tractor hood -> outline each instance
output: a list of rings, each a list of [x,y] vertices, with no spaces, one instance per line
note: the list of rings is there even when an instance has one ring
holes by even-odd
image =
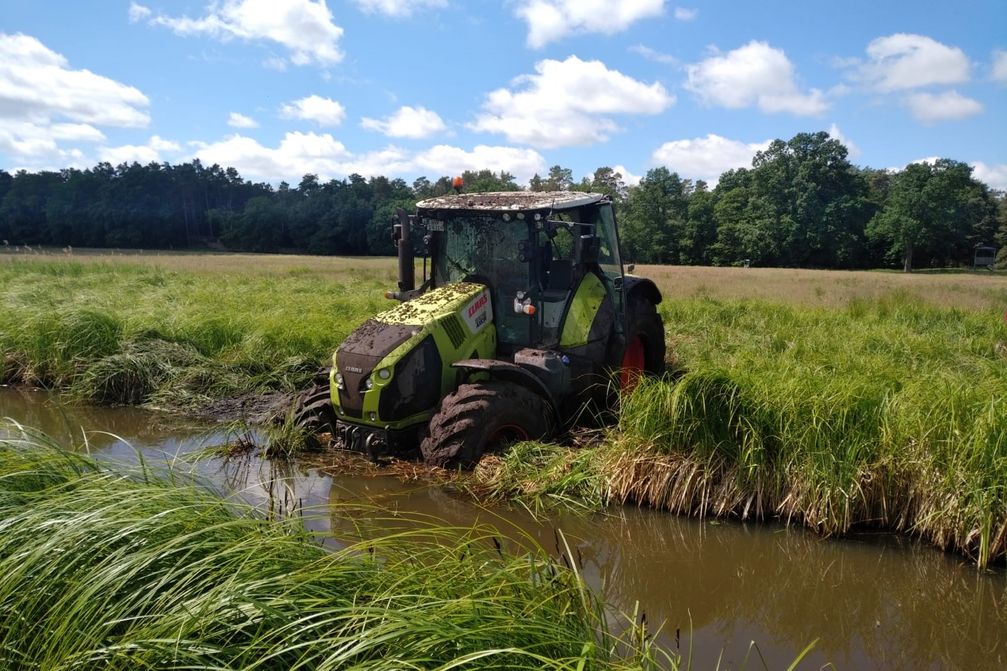
[[[456,283],[426,292],[420,296],[379,314],[372,320],[386,324],[395,324],[411,326],[425,326],[432,322],[458,312],[462,306],[470,302],[477,303],[484,295],[486,300],[477,305],[471,305],[473,316],[482,306],[488,306],[489,292],[484,285],[472,283]]]
[[[334,354],[332,373],[332,399],[340,416],[365,423],[383,425],[395,423],[430,409],[439,401],[445,373],[453,362],[470,356],[473,340],[482,334],[492,322],[492,308],[489,290],[482,284],[458,283],[433,290],[384,312],[367,321],[347,337]]]

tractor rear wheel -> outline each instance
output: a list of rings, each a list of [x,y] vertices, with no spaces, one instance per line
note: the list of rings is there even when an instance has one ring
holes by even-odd
[[[458,389],[444,398],[438,411],[431,420],[428,433],[420,446],[426,464],[443,467],[473,467],[485,453],[500,451],[511,443],[550,436],[554,425],[551,409],[541,395],[517,384],[492,380],[460,385]]]
[[[642,296],[637,295],[630,298],[627,311],[628,317],[626,343],[618,370],[619,392],[626,393],[632,391],[644,374],[659,375],[664,371],[666,351],[665,334],[662,320],[654,304]]]

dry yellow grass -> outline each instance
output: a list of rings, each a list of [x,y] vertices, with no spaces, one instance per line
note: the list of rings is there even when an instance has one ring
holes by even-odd
[[[0,261],[25,260],[55,261],[63,260],[86,264],[114,263],[143,265],[179,272],[212,272],[267,275],[314,274],[321,277],[337,280],[348,278],[350,273],[364,273],[370,279],[387,278],[388,282],[394,282],[397,266],[393,257],[339,257],[302,255],[159,251],[142,251],[138,250],[118,251],[99,249],[74,249],[70,252],[54,249],[37,250],[0,253]]]
[[[908,274],[880,271],[845,271],[763,268],[742,268],[641,265],[634,272],[653,279],[668,299],[706,297],[720,299],[755,299],[801,306],[840,307],[857,300],[872,303],[883,297],[895,294],[935,306],[971,309],[1007,308],[1007,274],[984,272],[921,272]]]

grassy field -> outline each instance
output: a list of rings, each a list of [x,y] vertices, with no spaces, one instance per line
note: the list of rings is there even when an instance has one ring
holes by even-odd
[[[751,269],[640,267],[636,272],[655,278],[667,298],[660,308],[666,324],[670,363],[680,377],[647,384],[626,403],[617,426],[595,447],[574,451],[553,446],[527,446],[478,470],[476,487],[487,494],[592,503],[631,502],[699,515],[781,516],[831,535],[866,525],[917,533],[941,547],[960,550],[981,565],[1007,557],[1007,277],[992,274],[852,272]],[[194,407],[220,396],[299,387],[354,326],[387,305],[380,292],[393,284],[394,260],[200,254],[103,256],[75,254],[71,257],[0,257],[0,338],[4,380],[64,387],[84,400]]]
[[[313,258],[226,255],[106,256],[76,254],[70,259],[58,256],[47,259],[0,256],[0,349],[3,353],[1,380],[67,389],[81,400],[111,403],[149,402],[166,407],[197,407],[214,398],[273,389],[298,389],[329,357],[339,343],[360,322],[389,305],[382,293],[392,282],[392,265],[387,259],[323,259],[323,265]]]
[[[413,530],[353,541],[334,552],[326,549],[296,521],[266,521],[245,506],[223,500],[180,474],[112,470],[15,427],[0,426],[0,591],[0,667],[7,669],[556,669],[675,669],[681,661],[654,649],[644,629],[628,621],[619,637],[610,633],[602,607],[574,572],[552,561],[543,550],[532,548],[517,556],[501,551],[492,530],[459,530],[423,525]]]

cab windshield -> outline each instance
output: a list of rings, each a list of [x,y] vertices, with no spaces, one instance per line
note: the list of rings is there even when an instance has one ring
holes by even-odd
[[[491,291],[498,342],[505,345],[526,346],[530,341],[530,320],[524,315],[514,313],[513,302],[519,292],[529,292],[531,288],[530,268],[529,227],[527,221],[514,219],[507,221],[499,216],[464,215],[434,222],[432,229],[441,231],[434,238],[434,286],[464,281],[478,282],[487,285]]]

